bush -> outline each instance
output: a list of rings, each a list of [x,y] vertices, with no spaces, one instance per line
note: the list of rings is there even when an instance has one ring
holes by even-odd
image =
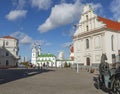
[[[65,62],[64,67],[67,68],[71,66],[71,64],[69,62],[67,65],[67,62]]]
[[[91,69],[90,72],[90,73],[94,73],[95,69]]]

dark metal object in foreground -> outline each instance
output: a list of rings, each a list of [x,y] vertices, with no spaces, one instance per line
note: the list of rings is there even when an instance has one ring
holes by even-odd
[[[98,77],[98,82],[97,80],[98,84],[97,82],[98,86],[98,88],[101,89],[103,88],[108,90],[110,92],[114,94],[120,94],[120,67],[118,68],[111,68],[110,70],[109,65],[107,62],[104,61],[108,59],[107,58],[105,54],[102,54],[101,58],[101,62],[99,66],[99,73],[100,73]]]

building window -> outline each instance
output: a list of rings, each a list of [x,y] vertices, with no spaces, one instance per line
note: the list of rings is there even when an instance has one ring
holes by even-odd
[[[10,53],[6,52],[6,56],[9,56],[9,54]]]
[[[86,27],[87,32],[89,29],[88,28],[88,24]]]
[[[86,20],[88,20],[88,15],[86,15]]]
[[[33,55],[34,57],[34,54]]]
[[[8,46],[9,42],[8,44],[8,40],[6,43],[6,46]]]
[[[111,48],[113,52],[114,49],[114,36],[112,34],[111,39]]]
[[[7,59],[6,61],[6,66],[10,65],[9,64],[9,61]]]
[[[89,39],[86,39],[86,49],[89,49]]]

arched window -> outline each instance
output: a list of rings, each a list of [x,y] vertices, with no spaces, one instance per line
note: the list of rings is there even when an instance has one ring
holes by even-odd
[[[87,32],[89,30],[88,26],[87,24],[86,28]]]
[[[86,15],[86,20],[88,20],[88,15]]]
[[[6,43],[7,47],[9,43],[8,42],[7,40]]]
[[[89,39],[86,39],[86,49],[89,49]]]
[[[6,66],[10,65],[9,64],[9,61],[7,59],[6,61]]]
[[[9,54],[10,53],[6,52],[6,56],[9,56]]]
[[[114,49],[114,36],[112,34],[111,39],[111,48],[113,52]]]

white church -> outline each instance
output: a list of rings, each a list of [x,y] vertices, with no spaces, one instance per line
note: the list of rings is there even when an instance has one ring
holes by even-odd
[[[35,66],[40,66],[40,67],[44,66],[51,67],[55,67],[56,65],[56,59],[55,55],[49,53],[47,54],[43,54],[41,51],[40,45],[38,45],[34,44],[32,48],[32,52],[31,63]]]
[[[79,23],[76,26],[77,28],[73,36],[74,55],[74,63],[79,63],[80,65],[91,66],[97,66],[100,62],[100,60],[102,53],[106,53],[108,59],[107,62],[110,63],[110,64],[115,62],[115,56],[119,54],[117,53],[120,53],[120,22],[115,21],[102,17],[101,17],[97,15],[89,4],[88,3],[85,7],[84,5],[83,11],[80,17]]]
[[[64,59],[64,53],[63,52],[59,52],[58,57],[57,57],[54,55],[49,53],[45,54],[43,54],[41,50],[40,45],[34,44],[33,43],[32,49],[32,53],[31,62],[33,66],[37,66],[38,68],[38,66],[43,67],[41,66],[54,67],[60,67],[58,68],[64,67],[65,63],[72,65],[73,64],[73,60],[69,59]]]

